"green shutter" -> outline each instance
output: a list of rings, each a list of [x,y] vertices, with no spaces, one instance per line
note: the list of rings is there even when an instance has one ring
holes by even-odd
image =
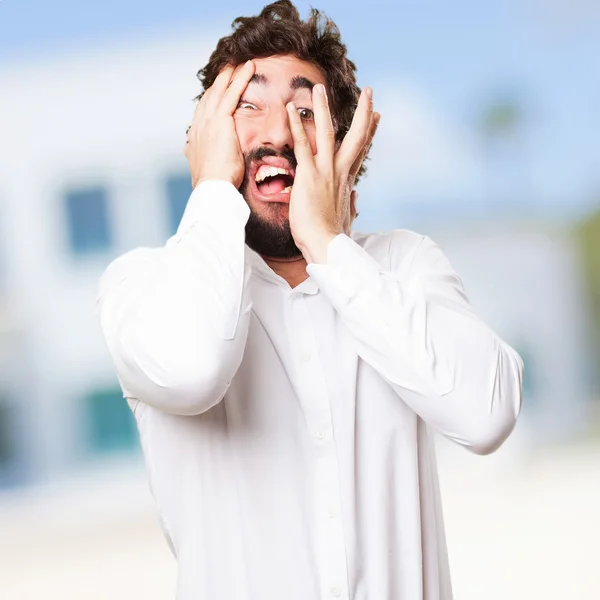
[[[138,439],[135,421],[127,402],[122,395],[121,388],[94,389],[86,396],[85,405],[88,429],[87,434],[87,445],[89,450],[95,453],[101,453],[132,450],[138,448]]]
[[[16,457],[16,444],[15,435],[16,421],[14,411],[10,405],[0,402],[0,470],[7,469],[14,461]]]

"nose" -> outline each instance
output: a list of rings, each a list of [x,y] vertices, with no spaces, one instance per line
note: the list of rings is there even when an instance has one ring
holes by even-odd
[[[293,140],[289,124],[289,118],[285,107],[283,104],[280,106],[272,107],[269,111],[264,123],[264,128],[261,134],[261,143],[265,146],[269,146],[278,151],[285,149],[293,149]]]

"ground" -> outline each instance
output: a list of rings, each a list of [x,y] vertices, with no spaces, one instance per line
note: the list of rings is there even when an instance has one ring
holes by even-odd
[[[594,442],[533,450],[518,442],[509,443],[493,456],[479,457],[444,442],[440,446],[440,472],[452,575],[456,600],[510,600],[594,598],[600,589],[600,571],[597,567],[597,541],[600,528],[600,443]],[[45,487],[0,495],[0,563],[2,567],[0,597],[21,600],[44,597],[50,600],[129,600],[133,598],[164,600],[174,597],[175,564],[160,531],[142,470],[139,465],[119,465],[90,470],[85,478],[72,477]]]

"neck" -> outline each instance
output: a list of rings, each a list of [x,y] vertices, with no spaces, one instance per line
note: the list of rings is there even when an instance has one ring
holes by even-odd
[[[287,281],[291,288],[294,288],[308,278],[306,270],[307,263],[303,256],[299,255],[298,257],[288,258],[274,258],[263,256],[262,257],[270,268],[279,276]]]

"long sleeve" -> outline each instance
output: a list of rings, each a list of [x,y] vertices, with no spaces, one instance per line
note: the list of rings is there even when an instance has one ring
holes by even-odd
[[[406,403],[429,425],[447,437],[479,454],[487,454],[497,449],[513,429],[520,409],[523,363],[519,355],[474,314],[460,280],[440,248],[426,235],[417,242],[408,266],[400,261],[394,249],[394,234],[391,235],[390,266],[384,268],[358,244],[344,234],[338,236],[329,243],[327,264],[309,264],[307,270],[338,311],[356,342],[359,356],[380,374]]]
[[[245,267],[245,225],[249,216],[249,208],[233,185],[223,181],[208,181],[198,185],[190,197],[177,232],[160,248],[136,248],[115,259],[106,269],[99,282],[97,312],[104,338],[125,395],[174,414],[191,415],[202,413],[221,400],[240,364],[247,339],[251,302],[248,289],[249,269]]]

